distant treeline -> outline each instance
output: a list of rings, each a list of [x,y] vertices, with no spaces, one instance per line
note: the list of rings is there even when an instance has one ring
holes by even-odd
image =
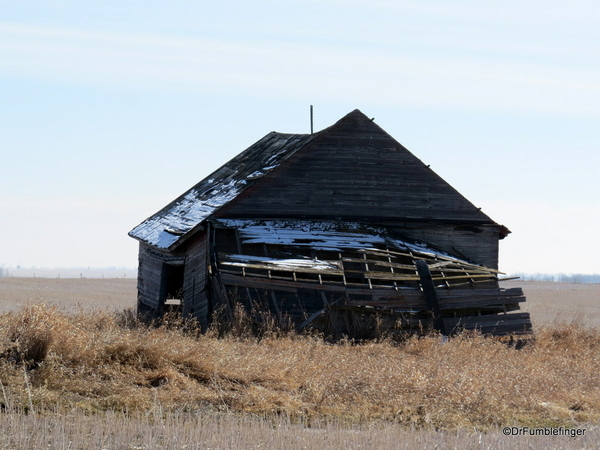
[[[569,274],[561,273],[557,274],[543,273],[530,273],[519,272],[508,275],[512,277],[515,276],[523,280],[532,281],[547,281],[571,283],[600,283],[600,274]],[[12,275],[7,268],[0,268],[0,277],[8,277]],[[78,277],[79,269],[70,271],[78,274],[63,274],[67,277]],[[111,268],[109,269],[104,269],[109,277],[111,277],[110,273],[120,270]],[[82,277],[87,277],[94,278],[100,276],[96,274],[83,274]],[[95,271],[101,271],[101,269],[95,269]],[[31,276],[29,273],[24,276]],[[131,277],[135,278],[135,274]],[[43,272],[43,270],[38,271]]]
[[[119,268],[115,267],[101,268],[84,267],[66,268],[62,267],[58,268],[31,268],[18,266],[15,268],[0,267],[0,278],[5,277],[61,278],[123,278],[136,279],[138,270],[124,267]]]
[[[520,277],[522,280],[539,281],[547,281],[571,283],[600,283],[600,274],[567,274],[561,273],[557,274],[539,273],[525,273],[519,272],[511,275]]]

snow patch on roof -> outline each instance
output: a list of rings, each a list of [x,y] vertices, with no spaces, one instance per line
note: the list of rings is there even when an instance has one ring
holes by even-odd
[[[153,216],[132,230],[130,234],[161,249],[165,249],[171,246],[183,235],[207,218],[216,210],[237,196],[247,182],[244,180],[231,180],[227,183],[217,186],[210,191],[210,197],[207,192],[201,193],[194,189],[190,191],[175,204],[166,214]]]
[[[239,195],[244,189],[280,165],[284,159],[308,143],[314,137],[310,135],[297,135],[272,132],[232,159],[177,199],[133,229],[128,235],[160,249],[172,248],[185,235],[199,225],[216,211]]]
[[[336,271],[344,270],[341,261],[326,261],[308,258],[300,259],[277,259],[260,256],[242,255],[231,254],[226,256],[232,261],[221,262],[223,265],[238,266],[246,267],[246,263],[250,263],[254,262],[269,266],[272,266],[273,270],[289,270],[291,271],[305,268],[320,270],[325,272],[330,271]]]
[[[309,247],[317,250],[334,251],[339,252],[345,249],[362,250],[371,250],[386,247],[417,252],[423,255],[456,258],[437,250],[431,248],[424,244],[408,242],[391,236],[388,230],[354,222],[341,222],[294,220],[265,220],[219,219],[213,221],[226,227],[237,228],[240,239],[244,244],[265,244],[288,245],[299,247]]]

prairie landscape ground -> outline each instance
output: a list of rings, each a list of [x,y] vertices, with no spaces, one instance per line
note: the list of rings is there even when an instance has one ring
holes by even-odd
[[[46,280],[37,285],[14,279],[0,279],[0,294],[4,312],[0,316],[0,402],[2,410],[0,448],[384,448],[597,448],[600,435],[600,332],[594,322],[600,285],[581,285],[556,290],[557,283],[523,284],[534,321],[535,339],[519,350],[493,339],[470,334],[445,341],[433,335],[398,342],[387,339],[360,343],[330,342],[317,335],[298,335],[270,330],[257,337],[243,328],[219,338],[216,332],[203,334],[174,320],[152,328],[138,323],[131,312],[122,309],[135,303],[135,283],[130,280]],[[504,426],[555,429],[586,430],[584,436],[502,436]],[[547,312],[537,319],[535,309]],[[549,316],[554,307],[558,316]]]

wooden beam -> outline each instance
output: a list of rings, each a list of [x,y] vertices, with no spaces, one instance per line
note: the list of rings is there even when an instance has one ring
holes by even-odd
[[[433,312],[434,328],[440,331],[443,335],[447,336],[448,335],[439,305],[437,296],[433,282],[427,263],[422,260],[416,260],[415,263],[421,282],[422,289],[429,308]]]

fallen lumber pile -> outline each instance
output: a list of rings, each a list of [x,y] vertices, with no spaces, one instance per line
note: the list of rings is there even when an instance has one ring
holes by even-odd
[[[530,334],[532,330],[529,313],[517,311],[526,299],[521,288],[500,288],[497,270],[471,264],[444,254],[415,249],[401,251],[386,249],[345,249],[333,255],[320,253],[330,259],[284,254],[271,246],[264,245],[264,253],[271,256],[218,253],[215,257],[216,261],[212,286],[222,300],[221,305],[232,311],[235,303],[241,303],[247,311],[256,310],[269,311],[281,322],[294,323],[298,330],[311,327],[342,335],[367,337],[376,333],[412,333],[435,329],[447,336],[465,330],[477,330],[484,334],[500,336]]]

